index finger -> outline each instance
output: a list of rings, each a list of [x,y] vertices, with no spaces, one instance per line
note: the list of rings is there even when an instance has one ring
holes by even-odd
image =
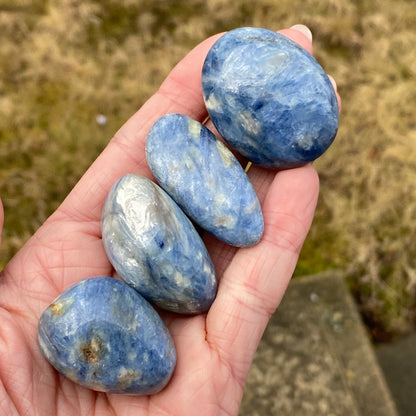
[[[136,173],[151,178],[152,174],[145,158],[145,141],[149,130],[156,120],[165,114],[174,112],[184,114],[200,121],[206,117],[207,112],[203,101],[201,81],[201,76],[203,61],[211,46],[222,34],[218,34],[209,38],[198,45],[179,62],[171,72],[156,93],[120,128],[100,155],[83,176],[59,208],[60,213],[85,221],[98,220],[101,214],[102,204],[110,188],[118,178],[127,173]]]

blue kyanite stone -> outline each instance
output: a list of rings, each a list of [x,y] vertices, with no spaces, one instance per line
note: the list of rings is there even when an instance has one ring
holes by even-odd
[[[255,163],[268,168],[288,168],[300,166],[317,158],[330,146],[336,135],[338,127],[338,106],[334,90],[325,72],[312,55],[297,44],[284,36],[269,30],[257,28],[239,28],[226,33],[215,43],[209,52],[203,65],[202,78],[203,95],[208,112],[214,124],[220,133],[229,144],[244,156]]]
[[[182,208],[184,212],[202,227],[226,243],[240,247],[252,246],[260,240],[264,227],[261,207],[256,194],[246,174],[237,160],[231,152],[213,133],[200,123],[186,116],[178,114],[168,114],[157,121],[149,132],[146,144],[146,155],[150,168],[160,184]]]
[[[102,236],[105,248],[110,261],[119,275],[151,302],[162,308],[179,313],[200,313],[208,310],[216,295],[217,283],[213,265],[205,246],[193,225],[183,212],[164,190],[148,179],[138,175],[128,174],[119,179],[110,191],[105,202],[102,215]]]
[[[38,328],[38,339],[41,350],[50,363],[60,372],[73,381],[93,390],[115,393],[136,394],[153,394],[159,391],[168,383],[176,364],[176,351],[171,337],[165,325],[151,305],[138,293],[122,281],[108,277],[92,277],[80,281],[69,288],[56,299],[41,315]]]

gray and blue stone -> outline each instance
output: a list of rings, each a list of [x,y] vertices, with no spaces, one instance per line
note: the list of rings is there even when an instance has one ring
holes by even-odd
[[[204,312],[208,310],[216,296],[217,282],[213,265],[206,248],[194,226],[179,207],[164,190],[150,180],[139,175],[128,174],[119,179],[112,187],[106,199],[102,214],[102,238],[109,259],[119,276],[152,303],[164,309],[175,312],[191,314]]]
[[[281,34],[261,28],[239,28],[226,33],[214,44],[208,53],[203,66],[202,75],[203,95],[208,112],[216,128],[226,141],[241,154],[253,162],[264,167],[281,169],[301,166],[319,157],[332,143],[337,133],[339,113],[336,95],[327,75],[312,55],[296,43]]]
[[[55,368],[71,380],[90,389],[102,392],[144,395],[157,393],[164,388],[172,376],[176,363],[176,353],[173,341],[165,325],[151,305],[135,290],[120,280],[108,277],[91,277],[78,282],[61,294],[41,315],[38,327],[38,339],[42,353]]]
[[[160,118],[152,127],[147,138],[146,147],[146,157],[152,171],[159,183],[170,195],[188,216],[204,229],[230,245],[241,247],[249,247],[258,243],[263,233],[264,225],[260,203],[248,176],[232,153],[210,130],[200,123],[184,115],[178,114],[169,114]]]

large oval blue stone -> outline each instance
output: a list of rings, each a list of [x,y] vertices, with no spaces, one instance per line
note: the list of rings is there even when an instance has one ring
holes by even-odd
[[[92,277],[80,281],[69,288],[57,298],[41,315],[38,328],[38,337],[41,350],[50,363],[60,372],[73,381],[93,390],[115,393],[136,394],[152,394],[161,390],[168,382],[174,370],[176,362],[176,351],[171,337],[165,325],[151,305],[138,293],[122,281],[108,277]]]
[[[152,171],[159,183],[179,205],[185,213],[203,228],[228,244],[240,247],[247,247],[258,243],[262,235],[264,226],[261,207],[252,185],[242,167],[231,152],[210,130],[200,123],[186,116],[179,114],[168,114],[159,119],[153,126],[148,135],[146,145],[147,160]]]
[[[273,31],[257,28],[239,28],[224,34],[211,48],[203,65],[202,78],[203,95],[208,112],[215,126],[226,141],[241,154],[255,163],[268,168],[289,168],[303,165],[317,158],[328,148],[335,138],[338,127],[338,106],[334,90],[325,72],[312,55],[290,39]]]
[[[112,187],[105,201],[102,216],[102,237],[108,257],[120,277],[133,287],[152,303],[162,308],[179,313],[200,313],[208,310],[216,295],[217,284],[214,268],[205,246],[194,226],[178,206],[163,189],[150,180],[139,175],[128,174],[119,179]]]

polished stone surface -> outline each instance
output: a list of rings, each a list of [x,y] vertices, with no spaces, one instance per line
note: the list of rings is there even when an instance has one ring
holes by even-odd
[[[135,394],[152,394],[158,392],[168,383],[176,364],[176,351],[171,337],[165,325],[151,305],[138,293],[122,281],[108,277],[91,277],[83,280],[70,287],[56,299],[42,314],[39,322],[38,335],[40,348],[47,359],[57,370],[73,381],[93,390],[116,393]]]
[[[206,248],[194,226],[182,211],[163,189],[147,178],[137,175],[129,174],[124,176],[115,183],[109,193],[105,202],[102,215],[102,237],[108,257],[120,277],[142,294],[147,299],[161,308],[180,313],[198,313],[207,311],[215,298],[217,286],[214,268]]]
[[[333,142],[338,128],[338,106],[334,90],[325,72],[312,55],[297,44],[284,36],[270,30],[255,28],[239,28],[226,33],[215,43],[209,52],[203,65],[202,78],[203,93],[206,106],[213,123],[226,141],[241,154],[257,164],[270,168],[289,168],[303,165],[319,157]]]
[[[264,225],[261,207],[253,187],[242,167],[231,152],[210,130],[200,123],[184,115],[178,114],[168,114],[159,119],[150,130],[146,144],[146,153],[148,164],[159,183],[179,205],[187,215],[203,228],[228,244],[240,247],[247,247],[257,244],[263,233]]]

